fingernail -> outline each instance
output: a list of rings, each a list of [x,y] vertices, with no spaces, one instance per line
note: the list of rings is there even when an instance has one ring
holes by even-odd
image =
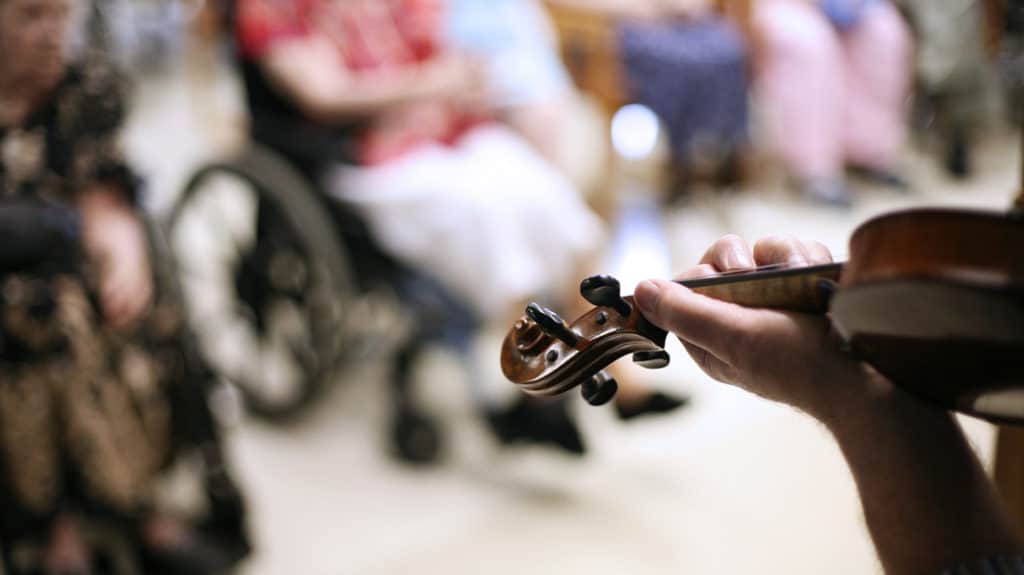
[[[649,280],[646,280],[637,285],[634,294],[635,300],[642,313],[647,314],[653,314],[657,308],[657,301],[661,290],[660,286]]]
[[[730,251],[729,258],[729,265],[730,269],[746,269],[755,267],[753,262],[748,252],[741,249],[737,248]]]

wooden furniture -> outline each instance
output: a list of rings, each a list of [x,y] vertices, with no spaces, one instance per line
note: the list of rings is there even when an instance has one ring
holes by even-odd
[[[1024,534],[1024,427],[1003,426],[998,430],[994,470],[994,480],[1011,513],[1015,518],[1020,529]],[[1024,131],[1021,133],[1021,187],[1014,203],[1014,209],[1024,214]],[[1017,104],[1024,112],[1024,98]]]
[[[1019,529],[1024,533],[1024,427],[1002,426],[998,432],[996,448],[994,478],[997,486],[1011,514],[1016,520]]]
[[[612,113],[629,101],[628,88],[622,68],[616,28],[624,21],[635,19],[651,19],[662,17],[654,14],[656,7],[646,6],[644,2],[625,0],[545,0],[545,5],[557,32],[562,58],[576,85],[580,90],[597,98],[606,112]],[[715,5],[717,10],[736,23],[744,33],[748,33],[751,7],[750,0],[716,0]]]
[[[622,17],[614,11],[578,3],[547,1],[546,5],[557,32],[562,58],[578,89],[597,99],[606,114],[610,115],[628,102],[628,97],[617,39],[617,27]]]

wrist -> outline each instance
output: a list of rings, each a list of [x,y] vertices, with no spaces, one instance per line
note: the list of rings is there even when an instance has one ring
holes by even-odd
[[[856,361],[850,361],[834,372],[831,381],[820,382],[819,387],[828,390],[804,411],[834,432],[852,420],[864,420],[875,417],[878,413],[892,408],[902,392],[895,388],[890,381],[866,364]]]
[[[884,429],[895,429],[938,424],[946,427],[953,419],[947,410],[911,395],[865,364],[858,364],[858,371],[847,373],[840,383],[846,392],[829,406],[812,415],[826,426],[840,444],[854,436],[862,436],[869,427],[879,433]]]

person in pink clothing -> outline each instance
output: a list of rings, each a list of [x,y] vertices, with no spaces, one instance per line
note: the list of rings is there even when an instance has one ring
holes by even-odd
[[[801,192],[812,199],[847,206],[851,199],[843,177],[845,167],[857,168],[882,183],[900,186],[904,185],[892,168],[906,132],[906,103],[910,87],[913,48],[909,29],[896,9],[885,0],[760,0],[753,3],[749,24],[755,48],[755,88],[769,119],[769,130],[778,155]]]

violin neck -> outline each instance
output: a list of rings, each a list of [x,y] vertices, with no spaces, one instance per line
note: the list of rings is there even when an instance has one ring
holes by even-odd
[[[794,268],[781,268],[774,267],[739,273],[730,273],[709,277],[676,281],[694,291],[713,298],[749,307],[758,307],[819,314],[827,313],[829,299],[839,279],[843,263],[833,263],[822,265]]]

